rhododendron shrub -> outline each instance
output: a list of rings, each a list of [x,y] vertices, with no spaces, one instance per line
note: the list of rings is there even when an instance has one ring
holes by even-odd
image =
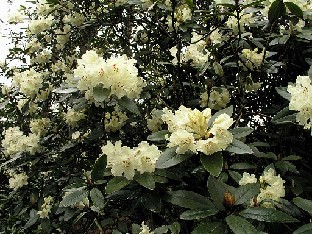
[[[10,12],[8,30],[12,43],[7,58],[0,63],[1,74],[8,82],[1,84],[0,103],[1,116],[0,197],[0,233],[131,233],[135,234],[186,233],[252,233],[311,233],[312,196],[311,151],[311,101],[312,1],[284,0],[133,0],[129,1],[85,0],[39,0],[26,3],[16,12]]]

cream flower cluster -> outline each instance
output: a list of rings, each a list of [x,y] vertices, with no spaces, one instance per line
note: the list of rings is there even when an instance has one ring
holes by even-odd
[[[44,198],[44,202],[41,206],[41,211],[40,209],[37,213],[41,219],[48,218],[49,218],[49,213],[51,213],[52,206],[53,200],[54,199],[50,196]]]
[[[28,184],[28,176],[23,172],[24,173],[14,174],[9,180],[9,187],[15,190],[17,190],[19,188],[23,187],[23,186]]]
[[[191,43],[188,47],[182,48],[181,54],[180,56],[181,62],[186,62],[191,61],[191,64],[195,67],[199,68],[203,66],[209,59],[209,51],[205,48],[206,46],[206,42],[201,35],[198,34],[194,32],[191,39]],[[177,53],[178,51],[176,46],[170,49],[170,53],[175,58],[172,60],[173,64],[177,64],[178,60],[177,59]]]
[[[122,112],[116,107],[115,106],[115,110],[113,112],[109,113],[109,112],[105,114],[105,118],[104,122],[105,130],[108,132],[115,132],[120,129],[125,125],[126,121],[128,118],[126,114]]]
[[[65,120],[67,124],[71,126],[75,126],[77,123],[79,121],[85,118],[85,113],[84,115],[83,111],[76,111],[73,109],[69,109],[65,114]]]
[[[268,169],[270,170],[264,171],[262,176],[260,176],[259,181],[261,186],[260,188],[260,192],[257,196],[255,200],[254,198],[251,202],[252,205],[256,205],[260,204],[262,206],[267,207],[271,207],[274,205],[269,201],[271,200],[275,201],[279,201],[281,197],[285,197],[285,190],[284,185],[285,181],[279,176],[281,175],[276,176],[276,171],[272,168]],[[252,183],[257,183],[257,179],[254,174],[250,174],[245,172],[244,171],[243,176],[239,182],[239,185],[244,185]]]
[[[220,110],[226,107],[230,100],[229,92],[226,88],[220,87],[213,87],[210,92],[208,96],[208,93],[206,92],[201,94],[201,102],[200,100],[201,107],[207,107],[216,110]]]
[[[33,69],[29,69],[29,70],[15,74],[13,77],[13,84],[15,87],[19,87],[21,92],[26,95],[30,97],[34,97],[42,86],[43,80],[42,75],[38,72],[37,72]]]
[[[240,15],[240,20],[238,21],[236,16],[230,16],[226,22],[226,26],[232,30],[234,34],[238,34],[240,32],[245,32],[244,26],[247,26],[254,22],[254,18],[253,14],[249,13],[244,14]]]
[[[49,118],[40,118],[42,119],[37,119],[31,120],[30,125],[29,124],[31,132],[37,135],[43,136],[44,135],[47,133],[48,129],[51,125],[51,122]]]
[[[7,155],[12,155],[17,153],[28,152],[33,155],[34,154],[40,150],[39,139],[40,141],[40,136],[36,134],[32,133],[31,133],[27,136],[23,134],[19,127],[10,127],[3,132],[4,136],[4,138],[1,143],[2,143],[2,147],[4,148],[4,153]]]
[[[136,60],[130,59],[125,55],[120,56],[112,57],[106,60],[99,56],[95,51],[91,50],[86,52],[78,62],[78,68],[74,71],[74,75],[80,78],[77,85],[77,88],[82,91],[86,91],[85,94],[86,99],[90,100],[96,103],[94,97],[93,88],[101,86],[111,91],[109,96],[114,95],[120,98],[126,96],[131,99],[138,98],[144,86],[143,78],[138,77],[138,71],[135,66]]]
[[[50,29],[53,22],[53,17],[51,16],[47,17],[42,17],[38,19],[32,20],[30,20],[28,28],[31,34],[37,34],[48,29]]]
[[[176,8],[174,12],[174,16],[175,20],[174,24],[174,28],[177,29],[180,25],[181,24],[189,20],[191,20],[192,16],[192,12],[191,10],[187,4],[183,4],[177,7]],[[170,31],[173,31],[172,18],[173,17],[169,16],[167,18],[167,24],[169,28]]]
[[[147,126],[150,131],[155,132],[159,131],[161,128],[161,126],[163,123],[161,116],[163,114],[162,110],[158,110],[154,108],[151,113],[151,118],[149,119],[147,119]]]
[[[120,176],[124,175],[128,180],[132,180],[135,174],[135,170],[139,171],[142,175],[145,172],[155,172],[155,166],[156,162],[161,155],[161,151],[159,151],[157,146],[153,145],[150,145],[146,142],[141,142],[137,147],[133,148],[122,146],[121,141],[117,141],[114,146],[109,140],[106,145],[101,148],[103,153],[107,155],[107,167],[111,169],[111,173],[115,176]]]
[[[221,114],[215,119],[210,127],[208,127],[208,122],[211,117],[211,109],[207,108],[201,112],[196,109],[193,110],[182,106],[174,113],[166,108],[163,109],[164,114],[162,115],[162,119],[168,126],[168,130],[172,133],[168,139],[169,140],[168,147],[177,147],[176,153],[182,154],[188,151],[197,152],[201,152],[207,155],[226,149],[233,139],[233,135],[227,129],[233,124],[233,120],[228,114]]]
[[[294,85],[288,85],[288,89],[287,90],[291,95],[291,97],[289,105],[289,109],[292,110],[298,111],[297,115],[296,116],[296,120],[300,125],[304,126],[304,129],[311,129],[312,123],[312,90],[311,79],[307,76],[298,76],[296,80],[296,84]],[[311,131],[311,136],[312,134],[312,129]]]
[[[154,234],[154,232],[150,230],[150,228],[145,224],[143,223],[145,222],[142,222],[141,227],[140,229],[142,230],[138,233],[141,234]]]
[[[243,49],[242,52],[242,57],[244,60],[244,65],[251,70],[254,70],[254,68],[259,68],[263,61],[264,54],[264,50],[260,53],[258,53],[258,48],[253,49],[255,50],[245,49]]]

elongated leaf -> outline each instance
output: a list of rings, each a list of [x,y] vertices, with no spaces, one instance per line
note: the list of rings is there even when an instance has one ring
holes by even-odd
[[[104,179],[104,175],[105,169],[107,163],[107,159],[106,155],[101,155],[96,161],[91,172],[91,177],[93,181],[101,180]]]
[[[294,161],[299,160],[302,158],[299,156],[295,155],[292,155],[282,158],[283,161]]]
[[[306,224],[300,227],[296,230],[292,233],[294,234],[311,234],[312,232],[312,223],[308,223],[310,224]]]
[[[290,101],[291,96],[289,92],[287,92],[287,87],[275,87],[275,89],[279,95],[286,99],[286,100]]]
[[[253,132],[253,129],[248,127],[238,127],[236,128],[230,130],[230,131],[233,135],[234,138],[238,139],[244,137],[245,137]]]
[[[197,226],[192,232],[191,234],[224,234],[225,232],[225,227],[226,225],[220,222],[208,222],[206,223],[202,223]]]
[[[271,23],[275,21],[282,16],[284,16],[286,12],[286,8],[282,0],[275,0],[271,5],[268,12],[268,18]]]
[[[226,149],[226,151],[237,154],[252,154],[253,152],[253,150],[247,145],[241,141],[237,140],[238,139],[233,139],[233,141]]]
[[[227,217],[225,219],[228,225],[233,232],[235,234],[257,234],[259,233],[253,225],[245,219],[241,217],[233,215],[231,215]]]
[[[140,115],[140,112],[138,107],[136,103],[132,100],[126,97],[122,97],[121,99],[118,99],[118,104],[123,107],[130,111],[131,112],[137,115]]]
[[[93,188],[90,192],[90,196],[94,206],[95,206],[100,209],[103,209],[104,207],[104,197],[102,193],[99,189],[95,188]]]
[[[294,111],[289,110],[289,109],[290,108],[286,107],[280,111],[272,118],[272,122],[276,124],[283,124],[292,123],[296,122],[296,112]]]
[[[246,163],[236,163],[230,166],[231,169],[243,170],[250,169],[255,169],[256,167],[256,166]]]
[[[82,190],[75,190],[75,191],[65,196],[62,201],[61,201],[59,206],[62,207],[68,207],[76,204],[82,201],[88,196],[89,192],[90,191]]]
[[[39,217],[38,213],[37,215],[37,210],[32,209],[30,212],[30,217],[26,224],[25,224],[24,228],[26,229],[30,227],[36,223]]]
[[[201,219],[210,216],[215,215],[218,211],[218,209],[214,208],[210,208],[212,209],[206,209],[204,210],[200,209],[196,209],[188,210],[184,212],[180,215],[180,219],[189,220]]]
[[[259,194],[260,190],[260,184],[258,183],[252,183],[254,184],[249,184],[243,185],[238,188],[235,193],[235,205],[243,204],[247,202],[248,203],[255,195]]]
[[[220,210],[225,210],[225,208],[223,205],[223,203],[224,195],[227,190],[222,182],[218,180],[214,177],[213,176],[209,176],[207,184],[208,190],[215,206]]]
[[[254,208],[248,208],[240,212],[240,215],[246,218],[258,220],[258,221],[271,222],[285,223],[294,222],[298,222],[298,220],[291,216],[285,213],[280,211],[273,208],[268,208],[256,207]]]
[[[307,200],[299,197],[297,197],[293,199],[294,204],[300,208],[306,211],[312,215],[312,202],[311,200]]]
[[[162,141],[166,140],[165,137],[166,135],[170,133],[168,130],[163,130],[153,133],[147,137],[147,140],[152,141]]]
[[[221,152],[218,152],[211,155],[201,155],[200,159],[202,164],[207,171],[211,174],[217,177],[221,173],[223,165],[223,157]]]
[[[285,2],[286,7],[287,7],[292,14],[300,18],[304,17],[303,16],[303,12],[299,6],[292,2]]]
[[[185,208],[196,209],[208,209],[213,208],[215,207],[211,201],[208,198],[194,192],[190,191],[183,190],[180,190],[176,191],[171,191],[166,193],[170,196],[166,199],[171,203]]]
[[[162,154],[160,158],[157,160],[156,164],[156,168],[162,169],[171,167],[176,165],[184,161],[190,157],[191,157],[192,154],[188,153],[182,154],[184,155],[179,155],[175,152],[176,148],[167,148]]]
[[[141,185],[151,190],[153,190],[155,187],[155,181],[151,173],[146,172],[142,174],[137,174],[134,176],[134,180],[138,182]]]
[[[126,178],[119,176],[121,177],[115,177],[108,182],[106,187],[105,192],[108,194],[115,192],[121,189],[130,183],[132,181],[127,180]]]

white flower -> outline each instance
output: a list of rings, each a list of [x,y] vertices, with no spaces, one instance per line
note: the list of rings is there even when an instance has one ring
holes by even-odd
[[[291,97],[289,105],[289,109],[298,111],[297,115],[296,116],[296,120],[300,125],[304,126],[304,129],[311,129],[312,124],[311,119],[312,121],[312,87],[310,78],[307,76],[298,76],[295,85],[288,85],[288,89],[287,90],[291,95]],[[312,136],[312,132],[311,130],[311,134]]]
[[[85,118],[85,114],[81,111],[76,111],[73,109],[69,109],[65,115],[65,120],[68,125],[74,126],[78,123],[77,122]]]
[[[257,178],[255,178],[255,174],[250,174],[246,172],[244,172],[243,175],[244,176],[240,179],[239,184],[240,185],[244,185],[252,183],[257,183]]]
[[[23,187],[23,186],[28,184],[28,177],[25,173],[21,173],[19,174],[14,174],[9,180],[9,187],[15,189],[13,190],[17,190],[19,188]]]
[[[242,52],[242,57],[244,60],[244,66],[245,66],[251,70],[254,70],[254,68],[259,68],[263,61],[264,54],[264,50],[260,53],[258,53],[258,48],[257,48],[253,50],[247,49],[243,49]]]
[[[230,100],[230,98],[228,90],[225,88],[219,87],[221,88],[213,87],[210,92],[209,97],[207,92],[201,94],[201,102],[200,100],[201,107],[208,107],[212,109],[219,110],[220,110],[226,107]]]
[[[178,129],[178,130],[172,133],[169,139],[169,144],[166,146],[170,148],[173,147],[178,146],[176,150],[176,153],[179,154],[183,154],[189,150],[193,152],[196,152],[195,141],[193,134],[183,129]]]
[[[20,73],[15,74],[13,78],[13,85],[20,88],[20,91],[26,95],[30,97],[32,97],[36,95],[41,87],[42,87],[43,80],[42,75],[38,72],[37,72],[32,68],[28,70]]]
[[[142,222],[141,227],[141,232],[140,230],[139,234],[154,234],[154,232],[151,232],[148,226],[143,223],[145,222]]]
[[[128,118],[126,114],[120,111],[119,111],[118,107],[115,107],[115,110],[111,113],[107,112],[105,115],[104,125],[107,132],[115,132],[123,127],[126,123],[126,121]]]

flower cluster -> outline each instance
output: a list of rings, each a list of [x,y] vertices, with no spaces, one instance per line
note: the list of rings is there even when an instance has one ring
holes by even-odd
[[[4,153],[7,155],[12,155],[17,153],[28,152],[33,155],[34,154],[40,150],[39,139],[40,141],[40,136],[36,134],[32,133],[31,133],[27,136],[21,131],[19,127],[10,127],[3,132],[4,136],[4,138],[1,143],[4,149]]]
[[[48,130],[48,129],[51,125],[51,122],[49,118],[43,118],[39,119],[35,119],[30,122],[30,128],[31,132],[37,135],[39,135],[41,136],[46,134]]]
[[[144,86],[143,78],[138,77],[138,71],[135,66],[136,60],[130,59],[125,55],[120,56],[112,57],[106,60],[99,56],[95,51],[91,50],[86,52],[78,62],[78,68],[74,71],[74,75],[80,78],[77,84],[77,88],[82,91],[86,91],[85,94],[86,99],[98,104],[94,95],[94,88],[98,87],[102,87],[105,89],[110,90],[109,96],[114,95],[118,97],[116,98],[121,98],[125,96],[132,99],[138,98]]]
[[[260,188],[260,192],[257,196],[256,199],[251,200],[251,204],[256,206],[260,205],[266,207],[272,207],[273,205],[271,201],[279,201],[281,197],[285,197],[285,190],[284,185],[285,181],[279,176],[281,175],[276,176],[276,172],[273,168],[267,169],[269,170],[264,171],[262,176],[260,176],[259,181],[261,186]],[[250,174],[245,172],[244,171],[243,176],[239,182],[239,185],[244,185],[252,183],[257,183],[258,180],[256,178],[254,174]]]
[[[69,109],[65,115],[65,120],[68,125],[74,126],[78,123],[77,122],[85,118],[85,113],[84,115],[83,111],[76,111],[73,109]]]
[[[36,96],[34,95],[37,94],[39,90],[42,86],[43,79],[41,74],[33,69],[29,69],[29,70],[15,74],[13,78],[13,82],[14,86],[19,87],[21,92],[26,95],[30,97]]]
[[[263,61],[264,55],[264,50],[260,53],[258,53],[258,48],[257,48],[253,50],[247,49],[243,49],[242,52],[242,57],[244,61],[244,66],[251,70],[254,70],[254,68],[259,68]]]
[[[180,108],[174,113],[166,108],[163,109],[164,114],[162,115],[162,119],[168,126],[168,130],[172,133],[168,139],[169,141],[168,147],[177,147],[176,152],[179,154],[183,154],[189,150],[193,152],[201,152],[207,155],[226,149],[233,139],[233,135],[227,129],[233,124],[233,120],[228,114],[222,114],[217,117],[209,128],[208,123],[211,117],[211,109],[207,108],[201,112],[201,111],[180,106]]]
[[[150,131],[155,132],[159,131],[161,128],[161,124],[162,126],[163,122],[161,118],[161,115],[164,113],[160,110],[158,110],[154,108],[151,113],[151,118],[149,119],[147,119],[147,126]]]
[[[298,76],[295,85],[288,85],[288,89],[287,90],[291,95],[291,97],[289,105],[289,109],[292,110],[299,111],[296,116],[296,120],[300,125],[304,126],[304,129],[310,129],[312,125],[312,90],[311,79],[307,76]],[[311,130],[311,134],[312,136],[312,132]]]
[[[141,227],[140,229],[142,230],[138,233],[141,234],[154,234],[154,232],[150,230],[150,228],[145,224],[143,223],[145,222],[142,222]]]
[[[126,121],[128,118],[126,114],[122,112],[116,107],[115,106],[115,110],[112,112],[111,113],[107,112],[105,115],[104,125],[107,132],[115,132],[120,129],[125,125]]]
[[[172,17],[170,16],[167,17],[167,24],[169,28],[170,31],[173,31],[174,28],[177,29],[180,25],[181,24],[189,20],[191,20],[192,16],[192,12],[188,5],[187,4],[183,4],[177,7],[176,8],[174,12],[174,27],[173,26]]]
[[[111,173],[115,176],[120,176],[124,175],[128,180],[132,180],[135,174],[135,170],[139,171],[142,174],[146,172],[155,172],[155,166],[156,162],[161,155],[161,151],[159,151],[157,146],[153,145],[150,145],[146,142],[141,142],[137,147],[133,148],[122,146],[121,141],[117,141],[114,146],[109,140],[106,145],[102,147],[102,152],[107,155],[107,167],[111,169]]]
[[[40,209],[37,213],[41,219],[48,218],[49,218],[49,213],[50,213],[52,208],[53,198],[50,196],[44,198],[44,202],[41,206],[41,211]]]
[[[201,94],[201,102],[200,100],[201,107],[206,107],[217,110],[220,110],[226,107],[230,100],[229,92],[226,88],[220,87],[221,88],[215,87],[213,87],[210,91],[209,96],[207,92]]]
[[[20,173],[18,174],[14,174],[9,180],[9,187],[15,190],[17,190],[19,188],[23,187],[23,186],[28,184],[28,176],[24,173]]]
[[[191,44],[188,46],[182,49],[180,56],[181,63],[182,62],[186,62],[191,61],[191,64],[195,67],[199,68],[203,66],[209,59],[209,52],[206,48],[206,41],[202,39],[204,37],[194,32],[191,39]],[[170,53],[175,58],[172,60],[173,64],[177,64],[178,60],[177,57],[177,53],[178,51],[176,46],[170,49]]]

